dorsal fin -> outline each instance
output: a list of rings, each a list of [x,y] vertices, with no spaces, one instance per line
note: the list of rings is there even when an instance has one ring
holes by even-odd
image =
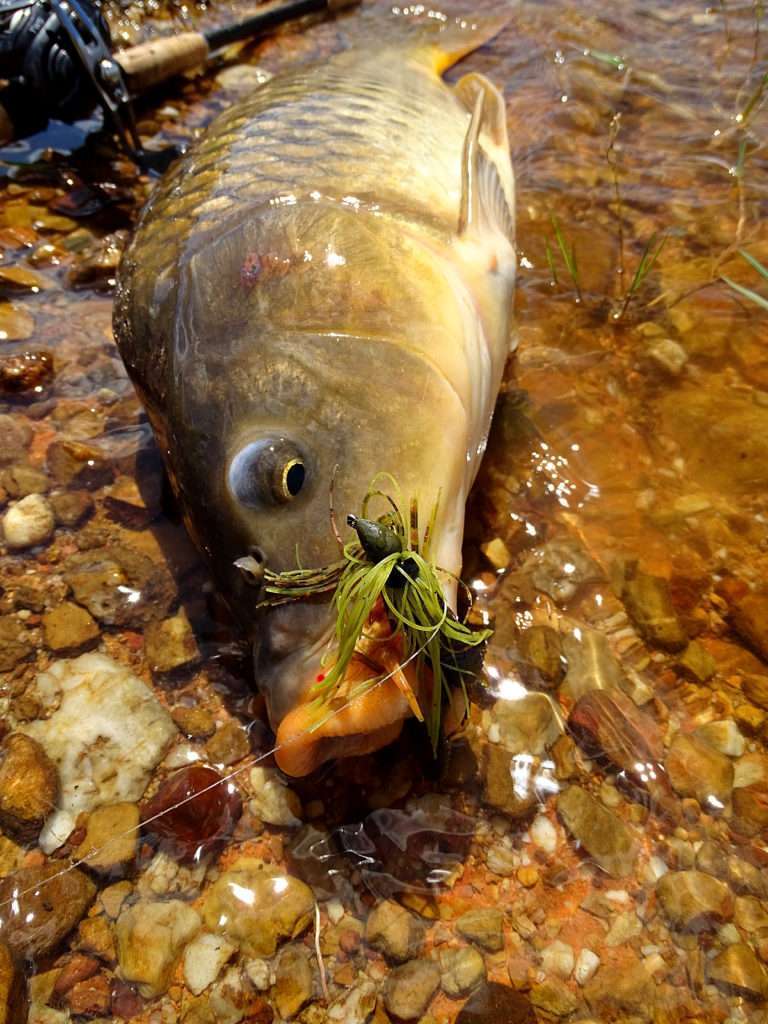
[[[472,114],[463,145],[461,172],[461,196],[458,228],[459,234],[490,227],[499,230],[510,239],[514,240],[514,220],[513,197],[504,101],[501,95],[492,83],[481,74],[471,73],[463,77],[455,87],[456,96]],[[509,182],[503,182],[498,166],[509,168]]]

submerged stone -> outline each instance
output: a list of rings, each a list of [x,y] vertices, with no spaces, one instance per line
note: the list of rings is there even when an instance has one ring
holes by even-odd
[[[668,581],[660,577],[639,573],[624,582],[622,598],[629,615],[642,635],[650,644],[672,651],[680,650],[687,645],[687,637],[673,605]]]
[[[59,791],[59,779],[56,767],[39,743],[22,733],[13,733],[4,740],[0,749],[0,824],[6,831],[23,839],[31,839],[37,836],[45,819],[55,806]]]
[[[631,832],[621,819],[606,808],[580,786],[571,785],[557,797],[557,811],[567,830],[601,869],[614,877],[625,877],[631,873],[638,853],[638,845]]]
[[[536,1024],[537,1017],[530,1001],[525,995],[508,986],[495,982],[489,982],[482,985],[477,991],[473,993],[464,1005],[457,1018],[456,1024],[530,1024]]]
[[[116,933],[119,965],[124,980],[138,984],[139,992],[146,998],[152,998],[163,994],[168,989],[174,969],[186,946],[200,930],[200,917],[194,909],[179,899],[164,901],[142,900],[122,911],[116,923]]]
[[[4,941],[15,955],[26,957],[41,957],[54,951],[65,937],[79,922],[96,896],[96,885],[79,869],[64,870],[64,865],[55,862],[39,866],[23,868],[0,880],[0,940]]]
[[[415,956],[420,952],[424,939],[424,928],[420,921],[404,907],[392,900],[384,900],[376,905],[369,915],[365,927],[365,939],[368,944],[388,958],[396,962],[403,962]]]
[[[657,895],[666,916],[674,927],[681,931],[696,933],[710,929],[729,920],[733,913],[733,898],[726,884],[709,875],[697,870],[668,872],[659,879],[656,888]]]
[[[710,980],[729,995],[741,996],[751,1000],[768,1000],[768,972],[747,943],[736,943],[729,946],[715,957],[708,965],[708,976]]]
[[[384,985],[383,994],[385,1007],[390,1014],[399,1019],[408,1021],[421,1019],[440,983],[440,971],[435,963],[425,960],[413,960],[392,970]]]
[[[722,811],[730,796],[734,779],[734,769],[731,760],[707,743],[694,737],[678,733],[671,744],[665,764],[672,786],[680,796],[694,796],[709,813]]]

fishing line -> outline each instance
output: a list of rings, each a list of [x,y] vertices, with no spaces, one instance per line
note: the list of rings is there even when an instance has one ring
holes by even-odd
[[[64,877],[72,871],[82,866],[87,866],[89,862],[108,849],[111,844],[130,837],[164,816],[173,812],[211,791],[230,782],[246,771],[254,767],[283,748],[286,743],[281,743],[258,755],[204,788],[184,798],[133,827],[112,837],[103,844],[78,860],[70,863],[61,870],[39,883],[17,892],[4,901],[0,902],[0,911],[27,895],[38,892],[55,881]],[[392,671],[380,679],[362,694],[356,694],[325,718],[324,722],[329,721],[394,677],[396,673],[424,652],[439,631],[440,623],[422,645]],[[292,738],[292,742],[310,734],[315,727],[310,726]],[[0,926],[4,923],[0,919]]]

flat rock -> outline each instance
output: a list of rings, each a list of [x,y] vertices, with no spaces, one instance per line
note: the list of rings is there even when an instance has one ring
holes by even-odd
[[[768,826],[768,791],[762,782],[761,782],[734,789],[732,803],[733,813],[732,826],[735,831],[741,834],[751,836],[757,835]]]
[[[144,632],[145,656],[152,672],[162,674],[169,673],[196,662],[200,656],[196,640],[186,612],[182,609],[175,616],[156,622],[149,623]]]
[[[731,919],[733,912],[733,898],[726,884],[706,873],[696,870],[666,872],[657,882],[656,891],[657,897],[668,920],[677,930],[696,933],[710,929]]]
[[[207,892],[202,909],[204,922],[208,930],[223,934],[249,957],[271,957],[283,940],[297,937],[309,924],[314,912],[315,899],[312,891],[305,883],[273,866],[253,858],[242,858],[220,876]]]
[[[572,700],[577,700],[585,694],[595,690],[611,690],[621,687],[624,680],[622,668],[605,635],[598,630],[590,629],[580,629],[578,636],[567,632],[562,639],[562,645],[567,664],[567,673],[562,685],[562,692]]]
[[[281,1019],[288,1020],[295,1016],[311,998],[313,993],[313,976],[309,952],[303,946],[291,945],[283,948],[279,955],[275,969],[275,984],[272,990],[272,997]]]
[[[557,812],[568,831],[600,868],[614,877],[625,877],[631,873],[638,853],[638,845],[629,829],[619,817],[605,807],[580,786],[571,785],[557,797]]]
[[[46,457],[49,471],[57,483],[64,487],[84,488],[92,490],[112,482],[114,472],[102,449],[95,446],[72,440],[54,440],[48,447]]]
[[[200,915],[184,901],[174,899],[166,901],[141,900],[121,912],[116,924],[116,932],[119,966],[124,979],[137,984],[142,997],[153,998],[167,992],[174,969],[186,946],[200,930]]]
[[[722,810],[730,797],[734,779],[734,768],[730,760],[707,743],[692,736],[677,733],[670,746],[665,763],[671,785],[680,796],[691,796],[696,798],[704,809],[710,813]]]
[[[560,1018],[567,1017],[575,1011],[579,1004],[579,1000],[561,980],[552,978],[533,986],[530,993],[530,1000],[534,1007],[543,1014]]]
[[[224,966],[236,951],[236,947],[222,936],[203,931],[186,948],[184,953],[183,970],[186,987],[195,995],[199,995],[215,981]]]
[[[440,983],[440,971],[435,963],[425,960],[413,960],[394,969],[389,975],[384,985],[383,996],[385,1007],[390,1014],[402,1020],[416,1020],[422,1017]]]
[[[96,885],[79,869],[63,870],[63,865],[56,862],[39,866],[23,868],[0,880],[0,940],[4,941],[16,956],[41,957],[55,950],[61,941],[79,922],[96,896]]]
[[[523,994],[506,985],[495,982],[487,982],[474,992],[464,1005],[457,1018],[456,1024],[536,1024],[537,1018],[530,1000]]]
[[[660,577],[640,573],[625,581],[621,596],[630,617],[645,640],[652,645],[671,651],[680,650],[687,646],[688,639],[672,603],[668,581]]]
[[[595,1013],[636,1013],[639,1009],[642,1014],[642,1019],[646,1019],[647,1009],[652,1000],[655,985],[641,962],[619,965],[604,965],[599,968],[594,976],[584,987],[584,995],[589,1005]]]
[[[135,857],[138,845],[140,816],[138,804],[125,801],[100,807],[91,812],[88,818],[85,837],[75,852],[75,859],[86,860],[88,868],[101,874],[118,874],[128,869]]]
[[[86,609],[71,602],[64,602],[42,616],[42,623],[45,645],[54,652],[75,651],[96,643],[100,636],[100,630],[96,622]]]
[[[57,848],[70,834],[78,814],[106,804],[138,801],[144,793],[152,771],[161,760],[177,731],[169,715],[143,681],[113,659],[101,654],[85,654],[74,660],[59,660],[37,677],[36,688],[47,704],[58,707],[49,718],[26,725],[23,731],[38,741],[58,768],[61,788],[57,809],[47,821],[40,838],[41,847],[48,853]]]
[[[561,735],[562,729],[550,698],[543,694],[532,693],[515,700],[498,700],[491,709],[491,717],[499,737],[498,742],[511,754],[530,754],[538,756],[544,753]]]
[[[78,527],[95,509],[95,503],[92,496],[85,490],[76,490],[51,495],[50,502],[57,525],[69,528]]]
[[[492,908],[481,908],[463,913],[456,921],[456,928],[461,935],[488,952],[498,952],[504,948],[504,938],[503,927],[504,921],[503,914],[500,910]]]
[[[471,947],[441,949],[439,955],[439,963],[441,974],[441,986],[446,995],[455,998],[465,995],[477,987],[486,977],[486,971],[484,959],[478,951]]]
[[[172,709],[171,714],[173,720],[182,733],[192,739],[205,739],[212,735],[216,727],[214,716],[204,708],[196,706],[188,707],[180,705]]]
[[[707,723],[696,729],[695,736],[722,754],[729,757],[739,757],[743,755],[746,749],[746,742],[737,725],[731,718]]]
[[[11,834],[23,839],[33,839],[38,835],[45,819],[55,807],[59,791],[59,779],[56,767],[38,742],[22,733],[11,733],[0,746],[0,825]]]
[[[768,971],[760,962],[751,948],[745,943],[737,943],[727,947],[708,964],[708,979],[729,995],[742,996],[750,1000],[768,1000]]]
[[[368,917],[365,928],[365,939],[368,945],[376,949],[389,959],[398,962],[403,962],[419,954],[424,940],[424,928],[420,921],[400,904],[389,899],[377,904]]]

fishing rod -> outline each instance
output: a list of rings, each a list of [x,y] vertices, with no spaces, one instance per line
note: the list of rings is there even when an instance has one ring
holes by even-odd
[[[361,0],[275,0],[260,7],[253,16],[234,24],[201,32],[183,32],[113,52],[108,26],[94,0],[0,0],[0,146],[42,131],[51,119],[71,122],[87,116],[99,106],[123,148],[144,170],[160,171],[178,154],[174,147],[149,152],[139,139],[131,101],[169,78],[205,63],[211,55],[234,43],[253,38],[288,21],[314,14],[333,14]]]

